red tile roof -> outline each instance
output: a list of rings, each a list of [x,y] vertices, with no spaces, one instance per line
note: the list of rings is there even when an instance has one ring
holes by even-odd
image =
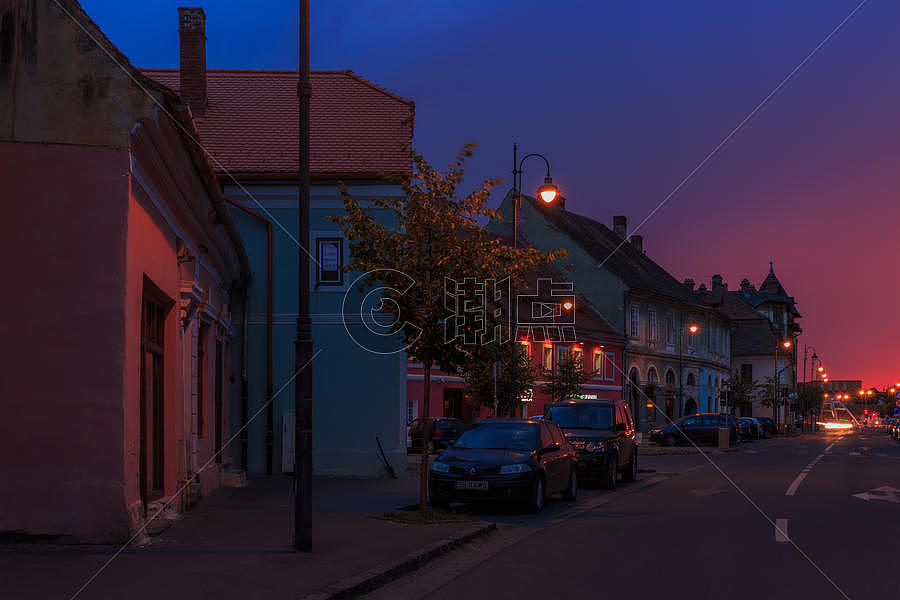
[[[298,173],[298,106],[297,89],[298,75],[296,71],[228,70],[207,70],[208,104],[203,114],[195,114],[201,140],[211,155],[213,164],[220,173],[284,176]],[[310,152],[311,170],[314,177],[340,176],[373,177],[382,172],[399,173],[410,170],[410,161],[402,145],[412,143],[414,114],[414,103],[390,92],[349,71],[313,71],[311,75],[312,93],[310,104]],[[143,69],[143,74],[176,91],[179,87],[179,70]]]

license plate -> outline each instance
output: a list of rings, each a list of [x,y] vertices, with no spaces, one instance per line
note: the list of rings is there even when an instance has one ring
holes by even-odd
[[[468,490],[474,490],[487,491],[489,487],[489,481],[464,481],[455,481],[454,485],[455,489]]]

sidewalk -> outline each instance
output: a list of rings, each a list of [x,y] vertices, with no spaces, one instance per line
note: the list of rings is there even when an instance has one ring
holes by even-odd
[[[282,476],[250,478],[248,487],[220,489],[144,546],[124,551],[77,598],[82,599],[127,598],[131,599],[266,598],[340,597],[354,586],[375,584],[392,575],[403,575],[454,544],[488,532],[494,526],[480,522],[425,524],[404,524],[373,517],[417,502],[418,479],[316,479],[314,486],[313,552],[308,554],[291,552],[292,517],[291,478]],[[23,599],[69,598],[119,550],[114,547],[29,545],[0,545],[0,575],[4,597]]]

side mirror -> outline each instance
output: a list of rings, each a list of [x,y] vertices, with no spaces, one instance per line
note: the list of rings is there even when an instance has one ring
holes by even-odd
[[[621,431],[625,431],[627,428],[626,424],[622,422],[618,423],[617,423],[615,427],[615,431],[619,432]]]
[[[537,454],[541,455],[552,452],[560,451],[560,443],[554,442],[539,450]]]

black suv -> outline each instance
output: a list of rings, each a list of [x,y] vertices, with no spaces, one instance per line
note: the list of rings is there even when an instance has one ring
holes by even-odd
[[[599,480],[606,489],[614,489],[620,472],[624,481],[636,480],[638,450],[633,419],[627,404],[621,401],[595,400],[570,400],[548,404],[545,409],[544,417],[560,426],[567,440],[576,449],[578,474],[582,480],[591,479]]]

